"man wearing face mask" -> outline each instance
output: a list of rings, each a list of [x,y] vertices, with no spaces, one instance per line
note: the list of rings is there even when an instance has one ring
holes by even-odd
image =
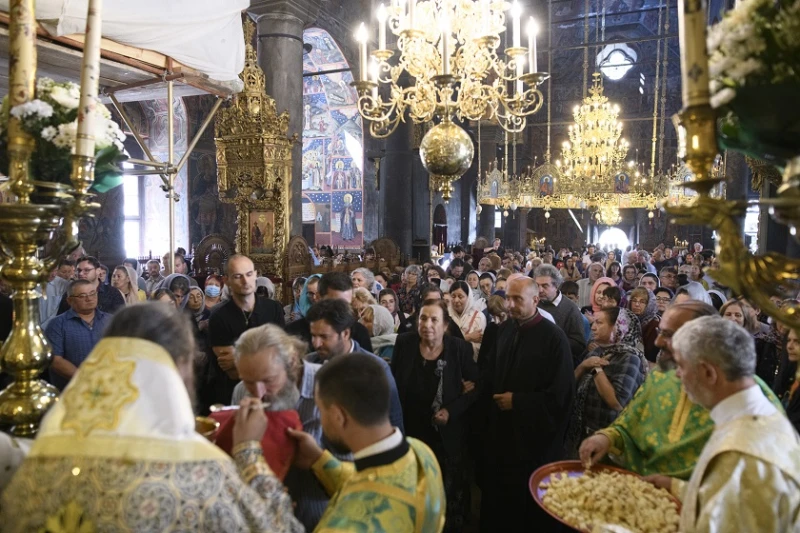
[[[236,365],[241,381],[234,390],[231,404],[237,405],[246,397],[253,397],[269,403],[271,411],[296,410],[303,423],[303,431],[312,436],[317,446],[330,451],[338,459],[352,462],[352,454],[334,449],[323,436],[319,410],[314,403],[314,387],[315,377],[321,365],[302,360],[305,348],[303,341],[287,334],[277,326],[269,324],[245,331],[235,344],[235,355]],[[311,472],[293,467],[283,481],[295,503],[295,515],[308,531],[313,531],[325,511],[329,497]]]
[[[713,432],[714,424],[705,408],[692,402],[686,394],[676,373],[672,349],[672,337],[684,324],[699,317],[718,315],[713,306],[697,301],[688,301],[668,308],[661,319],[655,344],[660,350],[657,360],[657,367],[652,369],[634,397],[611,425],[583,441],[580,448],[580,456],[584,464],[595,464],[609,452],[622,467],[643,475],[661,474],[685,480],[689,478],[704,446]],[[756,381],[767,396],[775,405],[780,406],[780,402],[768,386],[756,377]]]

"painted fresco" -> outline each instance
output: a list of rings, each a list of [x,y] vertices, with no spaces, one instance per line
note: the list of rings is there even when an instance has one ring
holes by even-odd
[[[302,184],[303,194],[303,221],[315,224],[316,244],[358,249],[363,248],[363,135],[362,120],[357,109],[357,92],[349,85],[353,80],[351,72],[330,72],[350,68],[339,48],[328,33],[317,27],[304,31],[304,41],[312,45],[312,51],[304,55],[304,73],[320,72],[325,74],[304,77]]]

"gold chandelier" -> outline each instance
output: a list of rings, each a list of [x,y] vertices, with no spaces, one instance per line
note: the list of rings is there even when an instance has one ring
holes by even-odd
[[[498,52],[506,26],[508,3],[503,0],[393,0],[389,8],[381,4],[377,10],[378,49],[368,54],[368,29],[362,22],[355,36],[360,46],[361,79],[351,84],[357,88],[359,113],[370,125],[370,133],[377,138],[387,138],[407,116],[415,123],[426,123],[437,119],[441,122],[428,131],[420,146],[421,161],[431,176],[431,184],[447,200],[452,189],[451,182],[458,179],[470,167],[474,153],[472,140],[452,119],[475,121],[482,119],[496,121],[505,131],[520,132],[526,127],[527,117],[541,109],[544,97],[537,87],[550,76],[538,71],[536,47],[537,26],[532,16],[527,24],[528,47],[521,46],[521,7],[516,1],[509,6],[512,26],[511,45],[505,47],[503,60]],[[397,51],[387,49],[387,29],[397,37]]]
[[[622,219],[618,203],[604,201],[598,204],[595,214],[595,217],[598,223],[603,225],[614,226],[620,223]]]
[[[550,76],[538,71],[536,45],[537,24],[531,16],[527,26],[528,47],[521,47],[521,6],[515,1],[510,7],[513,45],[505,48],[506,61],[499,56],[498,51],[505,28],[508,3],[502,0],[393,0],[391,7],[380,5],[377,11],[378,27],[378,49],[371,53],[372,63],[368,65],[367,41],[369,32],[363,22],[355,35],[360,47],[361,79],[353,83],[359,93],[358,107],[363,118],[369,121],[371,134],[380,139],[391,134],[405,117],[406,112],[415,123],[422,123],[454,114],[461,120],[495,119],[506,130],[519,132],[525,128],[527,117],[541,109],[543,97],[537,86]],[[387,48],[386,28],[397,37],[398,61],[390,63],[396,52]],[[413,79],[412,85],[406,87],[400,79],[406,73]],[[380,87],[387,87],[388,91],[380,92]]]
[[[593,73],[593,86],[589,90],[591,96],[584,98],[582,106],[575,106],[573,113],[575,124],[569,126],[569,134],[570,142],[564,142],[562,149],[562,160],[558,162],[565,177],[580,181],[593,180],[602,180],[623,167],[628,152],[629,144],[625,139],[620,139],[622,131],[622,123],[618,121],[620,109],[617,104],[612,105],[604,94],[600,73]]]

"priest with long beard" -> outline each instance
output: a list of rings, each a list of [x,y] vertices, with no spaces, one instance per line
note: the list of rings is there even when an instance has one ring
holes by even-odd
[[[235,345],[235,358],[237,371],[242,380],[234,389],[232,403],[237,405],[245,397],[257,398],[269,405],[267,409],[273,411],[296,410],[303,424],[303,430],[312,436],[320,447],[328,450],[339,459],[345,461],[352,460],[352,454],[338,450],[323,437],[320,415],[314,400],[314,389],[315,377],[321,366],[301,359],[307,348],[303,341],[286,333],[279,326],[269,324],[243,332]],[[311,471],[291,468],[283,481],[295,505],[295,515],[303,524],[308,532],[316,527],[328,504],[328,496]]]

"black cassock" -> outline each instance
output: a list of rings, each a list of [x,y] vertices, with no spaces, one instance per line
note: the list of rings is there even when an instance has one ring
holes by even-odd
[[[483,362],[483,375],[486,424],[484,429],[485,445],[483,452],[485,478],[482,487],[481,530],[485,532],[559,531],[561,527],[537,506],[528,489],[528,481],[535,468],[564,458],[564,444],[575,388],[572,358],[568,339],[561,329],[537,313],[534,318],[520,326],[516,321],[510,320],[500,326],[494,348]],[[501,411],[492,399],[492,395],[513,392],[512,410]]]

